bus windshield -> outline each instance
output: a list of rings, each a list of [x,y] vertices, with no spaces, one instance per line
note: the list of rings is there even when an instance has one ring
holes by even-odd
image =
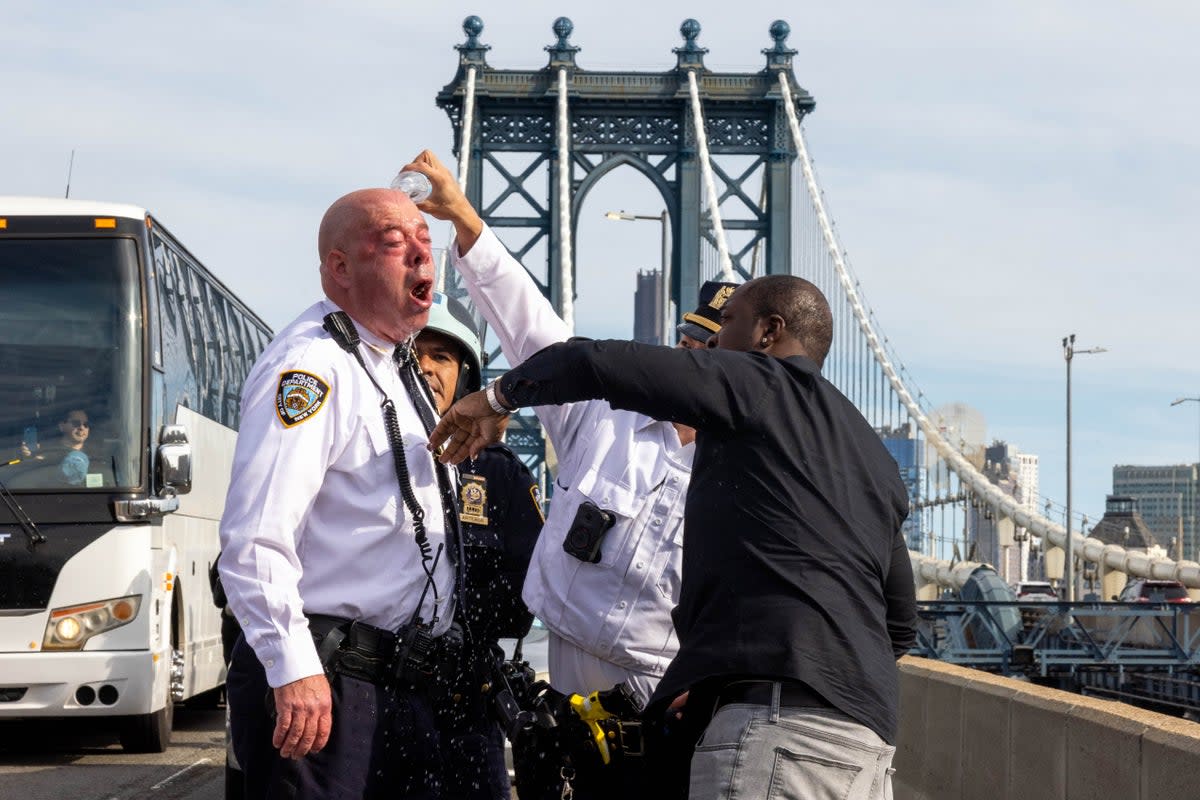
[[[141,459],[142,314],[136,239],[112,237],[108,238],[40,238],[0,240],[0,408],[0,479],[10,490],[77,491],[140,487]]]

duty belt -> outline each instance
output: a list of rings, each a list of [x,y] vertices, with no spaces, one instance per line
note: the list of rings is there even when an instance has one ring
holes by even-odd
[[[407,626],[397,633],[361,622],[327,615],[308,614],[309,626],[323,667],[328,674],[337,673],[378,685],[405,684],[424,687],[433,673],[438,656],[438,644],[443,644],[441,639],[433,640],[434,646],[421,653],[421,658],[415,660],[408,653],[404,654],[405,663],[397,663],[398,645],[403,646],[411,637]]]

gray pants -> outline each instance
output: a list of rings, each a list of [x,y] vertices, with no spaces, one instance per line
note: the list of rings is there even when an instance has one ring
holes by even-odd
[[[779,707],[779,689],[776,683],[772,705],[729,704],[718,709],[696,747],[691,766],[689,800],[727,800],[731,798],[762,798],[769,800],[892,800],[891,763],[895,750],[871,730],[836,710]]]

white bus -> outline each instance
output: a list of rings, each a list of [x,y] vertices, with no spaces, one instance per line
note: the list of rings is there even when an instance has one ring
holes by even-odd
[[[113,717],[126,750],[161,752],[169,745],[174,702],[217,696],[224,680],[219,611],[214,605],[207,574],[218,553],[218,525],[228,484],[243,380],[272,333],[144,209],[131,206],[52,199],[0,197],[0,719],[39,717]]]

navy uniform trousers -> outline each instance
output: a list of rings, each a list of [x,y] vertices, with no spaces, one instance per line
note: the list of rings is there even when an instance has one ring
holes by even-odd
[[[321,751],[298,760],[282,759],[271,743],[275,723],[271,692],[262,666],[243,638],[238,639],[228,673],[227,688],[234,752],[244,772],[246,798],[270,800],[437,800],[442,796],[439,745],[430,701],[421,693],[385,688],[337,673],[331,679],[333,718],[330,740]]]
[[[456,621],[467,631],[466,646],[453,674],[439,676],[435,706],[441,732],[445,775],[443,795],[448,800],[506,800],[512,795],[505,757],[504,735],[493,711],[494,698],[486,689],[494,680],[494,668],[501,659],[500,638],[520,638],[528,633],[533,618],[521,599],[521,588],[542,523],[535,480],[519,459],[504,445],[492,445],[459,468],[465,505],[460,509],[465,556],[463,576],[465,603],[457,609]]]

